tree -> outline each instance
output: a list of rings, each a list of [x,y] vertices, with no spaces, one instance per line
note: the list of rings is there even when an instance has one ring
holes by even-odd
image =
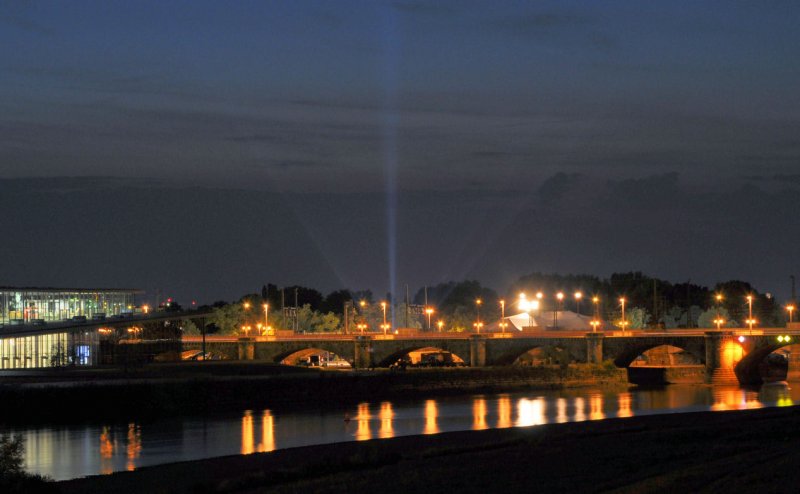
[[[2,481],[7,481],[24,475],[23,465],[24,447],[22,436],[0,436],[0,485],[2,485]]]
[[[703,312],[698,316],[697,322],[697,326],[701,328],[716,328],[716,323],[713,322],[717,317],[718,314],[725,322],[722,326],[730,327],[734,327],[737,325],[737,321],[732,320],[727,310],[723,307],[717,309],[713,307]]]
[[[630,324],[627,326],[631,329],[640,329],[645,328],[648,324],[651,318],[651,316],[647,310],[643,308],[639,307],[634,307],[627,311],[626,312],[626,318]]]

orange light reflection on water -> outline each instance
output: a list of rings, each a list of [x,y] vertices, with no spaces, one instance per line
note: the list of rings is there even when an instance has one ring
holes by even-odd
[[[391,402],[382,402],[379,414],[380,422],[380,428],[378,434],[379,438],[389,438],[394,437],[393,420],[394,414]]]
[[[264,410],[262,417],[261,431],[262,435],[261,442],[258,447],[258,452],[268,452],[276,450],[274,434],[274,418],[272,415],[270,410]]]
[[[605,418],[605,414],[603,410],[603,406],[604,398],[602,394],[598,393],[590,396],[590,414],[589,416],[590,420],[600,420]]]
[[[556,423],[564,423],[568,421],[567,410],[567,400],[564,398],[558,398],[556,405],[557,410]]]
[[[475,398],[473,401],[473,421],[472,430],[483,430],[489,428],[488,424],[486,420],[487,410],[486,400],[483,398]]]
[[[126,455],[127,459],[126,468],[129,472],[135,470],[135,462],[139,457],[142,449],[141,440],[141,427],[134,423],[130,423],[128,426]]]
[[[358,412],[356,418],[357,423],[356,440],[360,441],[372,439],[372,435],[369,422],[371,417],[368,403],[362,403],[358,405]]]
[[[437,422],[438,413],[438,409],[437,404],[435,400],[426,400],[425,405],[425,427],[423,433],[426,434],[435,434],[440,432]]]
[[[632,394],[628,392],[624,393],[620,393],[618,396],[618,406],[617,417],[624,418],[633,417],[633,412],[631,407],[632,405]]]
[[[254,453],[254,432],[253,415],[251,410],[245,411],[242,419],[241,438],[241,454],[246,455]]]
[[[498,400],[498,415],[497,428],[508,428],[512,426],[512,415],[511,400],[508,395],[501,395]]]

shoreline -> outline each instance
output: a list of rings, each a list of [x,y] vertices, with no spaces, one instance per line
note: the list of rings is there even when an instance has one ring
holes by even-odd
[[[237,455],[147,467],[135,471],[57,482],[60,493],[73,494],[92,492],[147,492],[157,493],[220,492],[323,492],[375,490],[398,493],[447,483],[456,492],[492,492],[502,478],[515,478],[515,485],[502,487],[509,492],[568,489],[590,492],[668,492],[678,489],[683,492],[730,492],[731,488],[756,485],[759,492],[792,492],[800,482],[800,474],[795,467],[800,458],[800,408],[794,407],[722,412],[686,412],[516,428],[443,433],[283,449],[268,453]]]
[[[123,421],[132,419],[148,421],[168,416],[194,416],[252,409],[271,409],[280,411],[317,406],[322,403],[332,406],[351,406],[360,402],[382,399],[400,400],[473,394],[484,394],[543,389],[562,389],[592,386],[605,387],[629,386],[624,371],[600,366],[572,366],[568,367],[415,369],[404,372],[374,371],[329,371],[287,368],[283,366],[261,365],[229,366],[199,367],[204,373],[195,372],[177,376],[156,375],[152,373],[112,378],[92,376],[88,379],[52,380],[23,378],[21,382],[0,384],[0,401],[17,404],[0,412],[0,425],[9,426]],[[58,416],[53,413],[52,403],[59,403]],[[197,370],[186,365],[183,370]]]

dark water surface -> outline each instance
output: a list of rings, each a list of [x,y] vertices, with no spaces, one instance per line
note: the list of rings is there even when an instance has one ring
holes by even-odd
[[[141,423],[20,428],[3,431],[22,435],[26,445],[25,465],[28,470],[59,480],[165,463],[236,454],[245,454],[306,445],[455,431],[534,426],[544,424],[691,411],[719,411],[800,404],[800,384],[795,388],[784,384],[763,386],[760,390],[684,385],[674,385],[661,388],[618,391],[587,389],[453,397],[413,401],[386,401],[366,402],[349,409],[336,408],[280,412],[265,410],[247,410],[239,414],[200,418],[165,419],[154,423]]]

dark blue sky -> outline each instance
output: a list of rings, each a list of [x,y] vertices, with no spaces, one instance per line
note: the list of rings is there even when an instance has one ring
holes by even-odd
[[[786,292],[788,274],[796,268],[797,233],[790,223],[800,209],[800,63],[800,5],[795,2],[188,2],[1,2],[0,6],[0,176],[20,239],[8,241],[1,252],[22,262],[7,269],[5,284],[158,286],[184,297],[230,298],[263,282],[387,290],[394,264],[396,284],[420,284],[473,275],[500,289],[530,271],[591,272],[640,269],[665,278],[709,283],[728,278],[748,278],[764,291]],[[160,247],[130,247],[102,233],[134,209],[147,218],[172,214],[174,222],[166,231],[138,218],[136,229]],[[34,243],[36,223],[60,221],[62,255]],[[69,220],[49,220],[41,204],[58,209],[66,194],[75,208]],[[90,244],[114,269],[97,268],[81,255]],[[280,209],[293,218],[277,235],[270,214]],[[212,235],[222,227],[229,243],[203,243],[198,227]],[[244,214],[261,225],[212,223],[234,214]],[[268,212],[241,206],[254,197],[274,205]],[[197,197],[196,189],[216,198],[218,209]],[[214,276],[196,272],[196,265],[214,266]],[[138,205],[135,190],[152,200]],[[100,177],[77,182],[60,177]],[[178,257],[186,266],[165,265]]]

